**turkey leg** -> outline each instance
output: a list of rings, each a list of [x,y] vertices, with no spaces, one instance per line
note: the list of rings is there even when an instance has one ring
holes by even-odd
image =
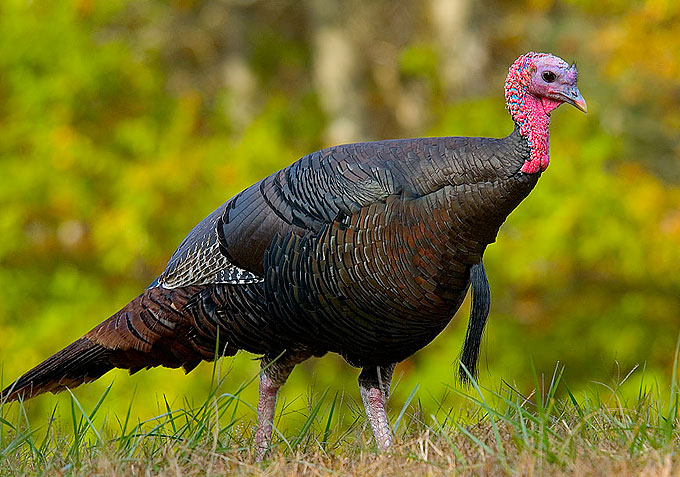
[[[387,448],[391,445],[391,435],[388,421],[385,409],[385,402],[389,394],[389,390],[393,371],[395,364],[385,367],[377,367],[363,368],[359,378],[359,384],[360,392],[367,416],[372,428],[378,449],[383,450]]]
[[[285,355],[277,359],[262,358],[259,387],[258,416],[258,422],[255,436],[256,456],[256,461],[261,461],[264,457],[271,443],[273,424],[277,395],[280,388],[286,381],[292,370],[301,360],[291,359],[289,356]]]

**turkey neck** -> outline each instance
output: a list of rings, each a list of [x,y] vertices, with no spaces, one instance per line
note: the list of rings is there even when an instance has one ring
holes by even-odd
[[[413,256],[413,266],[416,276],[420,276],[425,282],[437,284],[434,295],[445,300],[433,300],[432,306],[455,311],[460,304],[468,284],[470,266],[480,261],[487,245],[495,241],[498,231],[507,217],[530,192],[536,184],[540,174],[526,174],[522,170],[531,153],[527,139],[516,127],[512,134],[503,139],[467,138],[462,149],[456,148],[438,158],[435,164],[440,171],[463,169],[463,174],[452,174],[448,177],[447,184],[434,192],[404,203],[407,228],[411,230],[436,230],[438,234],[433,233],[430,242],[415,247],[416,252]],[[442,318],[433,314],[434,321]],[[425,293],[425,298],[434,298]]]

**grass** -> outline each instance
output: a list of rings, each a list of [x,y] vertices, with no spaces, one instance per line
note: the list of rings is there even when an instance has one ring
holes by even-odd
[[[679,472],[678,370],[674,368],[672,383],[666,391],[645,381],[644,370],[634,369],[613,386],[596,383],[587,391],[576,396],[562,380],[563,369],[559,364],[547,379],[534,373],[535,391],[525,396],[506,383],[495,390],[482,387],[475,380],[467,391],[450,385],[449,392],[462,398],[463,406],[451,407],[442,402],[429,414],[421,407],[416,386],[402,406],[391,410],[395,444],[389,453],[377,454],[360,405],[336,391],[311,392],[305,410],[293,410],[289,403],[279,402],[274,442],[267,461],[254,463],[253,445],[254,403],[246,403],[238,396],[257,379],[257,375],[231,393],[220,392],[227,377],[214,373],[214,384],[203,404],[172,409],[166,400],[158,404],[166,411],[145,422],[131,422],[132,401],[125,416],[108,417],[104,412],[110,385],[91,409],[86,409],[72,393],[66,417],[55,406],[45,424],[30,421],[22,403],[0,405],[0,475],[150,475],[323,475],[330,474],[353,475],[468,475],[545,475],[669,475]],[[640,384],[632,398],[621,389],[634,375]],[[293,413],[298,416],[292,428],[281,428]]]

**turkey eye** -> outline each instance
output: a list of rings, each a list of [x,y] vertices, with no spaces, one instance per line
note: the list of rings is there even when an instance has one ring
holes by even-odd
[[[543,71],[542,77],[545,82],[550,83],[554,82],[556,78],[556,76],[553,72],[549,71],[545,71],[544,73]]]

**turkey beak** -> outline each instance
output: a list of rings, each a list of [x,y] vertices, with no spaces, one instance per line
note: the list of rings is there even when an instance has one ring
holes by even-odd
[[[586,114],[587,112],[587,104],[585,100],[576,86],[571,87],[564,96],[566,102],[570,104]]]

